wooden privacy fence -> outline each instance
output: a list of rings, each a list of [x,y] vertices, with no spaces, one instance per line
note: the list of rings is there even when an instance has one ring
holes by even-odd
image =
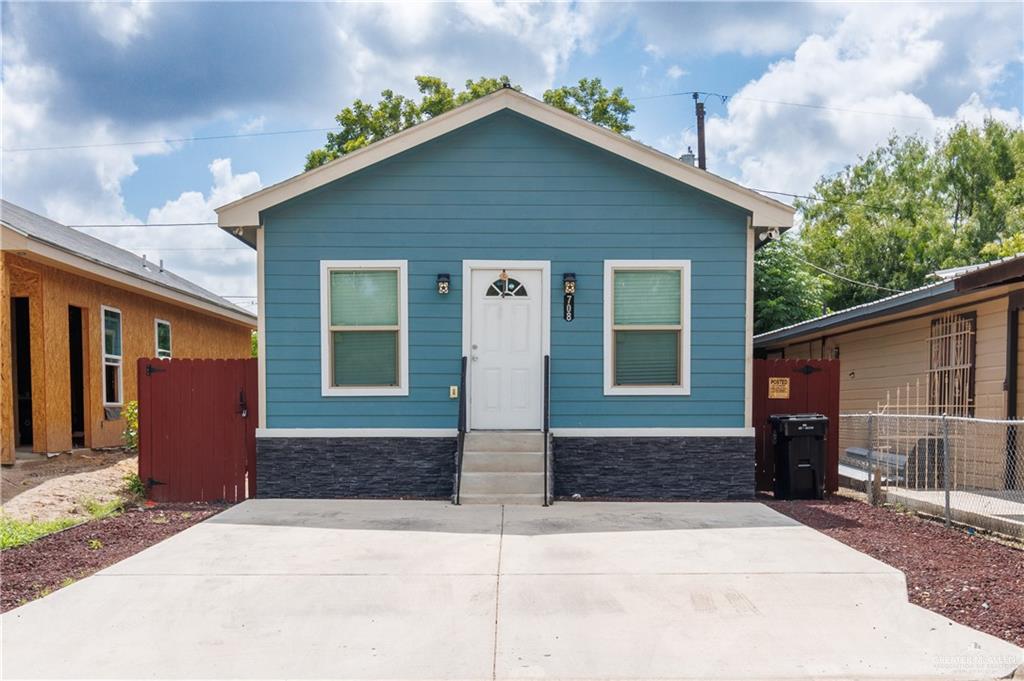
[[[258,376],[256,359],[215,360],[172,359],[168,360],[140,358],[138,362],[139,438],[139,476],[148,489],[147,497],[155,501],[241,501],[255,495],[255,428],[258,421]]]
[[[753,420],[756,442],[756,487],[760,492],[773,490],[774,464],[769,417],[773,415],[805,413],[821,413],[829,418],[826,451],[825,491],[832,492],[838,491],[839,429],[839,360],[755,359],[753,363]]]

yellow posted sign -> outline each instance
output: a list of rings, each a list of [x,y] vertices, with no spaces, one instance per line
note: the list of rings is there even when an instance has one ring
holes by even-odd
[[[790,395],[790,378],[786,377],[768,377],[768,399],[789,399]]]

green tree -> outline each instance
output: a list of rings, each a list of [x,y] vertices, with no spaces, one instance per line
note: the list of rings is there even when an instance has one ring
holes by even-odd
[[[780,239],[767,244],[755,252],[754,290],[754,333],[762,333],[805,320],[823,313],[827,279],[804,264],[801,243],[797,237],[785,235]]]
[[[814,193],[820,200],[800,200],[797,204],[803,219],[800,237],[807,260],[820,267],[853,281],[871,283],[874,288],[833,277],[826,293],[826,305],[835,310],[873,300],[893,292],[921,285],[929,273],[942,267],[960,264],[954,253],[953,233],[946,224],[946,213],[938,177],[937,161],[929,144],[917,137],[893,138],[884,145],[872,151],[859,162],[832,176],[823,178],[815,185]]]
[[[840,172],[820,179],[813,188],[816,199],[796,202],[803,219],[798,239],[803,257],[813,265],[833,273],[824,287],[824,305],[831,309],[841,309],[928,283],[931,271],[1024,252],[1024,131],[990,119],[980,127],[962,123],[930,143],[916,136],[894,137]],[[771,298],[782,294],[759,291],[763,309]]]
[[[635,107],[624,94],[622,87],[617,87],[610,91],[604,86],[599,78],[587,79],[583,78],[575,86],[564,86],[546,91],[542,97],[546,103],[622,134],[630,131],[634,128],[628,121]]]
[[[990,119],[981,128],[961,123],[953,129],[942,143],[938,154],[939,178],[950,211],[948,217],[962,254],[977,254],[984,245],[1006,235],[1016,233],[1024,227],[1020,222],[1020,192],[1024,187],[1022,172],[1024,163],[1024,133]]]
[[[989,260],[1013,256],[1024,252],[1024,232],[1017,232],[1005,238],[991,242],[982,248],[981,253],[983,260]]]
[[[336,116],[340,131],[328,132],[325,146],[310,151],[306,158],[305,170],[309,170],[447,111],[506,87],[519,91],[522,87],[511,82],[509,76],[487,77],[466,81],[464,89],[457,92],[439,77],[424,75],[415,78],[420,97],[419,101],[385,90],[381,92],[381,98],[375,105],[357,99]],[[634,107],[624,95],[621,86],[609,92],[597,78],[589,80],[584,79],[576,86],[558,88],[544,93],[544,100],[562,109],[620,133],[632,130],[627,120]]]

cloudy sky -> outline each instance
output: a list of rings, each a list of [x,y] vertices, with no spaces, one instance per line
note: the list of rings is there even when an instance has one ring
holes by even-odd
[[[912,4],[650,3],[285,4],[265,3],[3,3],[2,7],[2,196],[66,224],[127,224],[213,221],[213,208],[301,171],[306,152],[323,142],[324,132],[272,133],[329,128],[336,112],[354,98],[374,99],[383,87],[414,95],[414,74],[436,74],[454,84],[483,75],[507,74],[537,97],[547,88],[598,75],[609,86],[622,85],[636,105],[634,138],[676,155],[695,142],[693,104],[689,96],[664,96],[694,89],[731,95],[707,98],[709,170],[754,188],[806,194],[820,175],[841,169],[895,131],[933,136],[959,119],[978,121],[990,115],[1020,124],[1024,98],[1024,10],[1019,3]],[[255,294],[254,254],[212,226],[89,228],[88,232],[155,260],[222,295]]]

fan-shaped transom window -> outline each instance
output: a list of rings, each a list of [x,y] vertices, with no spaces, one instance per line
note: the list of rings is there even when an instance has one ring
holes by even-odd
[[[526,287],[517,280],[512,278],[502,279],[499,278],[490,284],[486,293],[487,297],[527,297],[527,292]]]

